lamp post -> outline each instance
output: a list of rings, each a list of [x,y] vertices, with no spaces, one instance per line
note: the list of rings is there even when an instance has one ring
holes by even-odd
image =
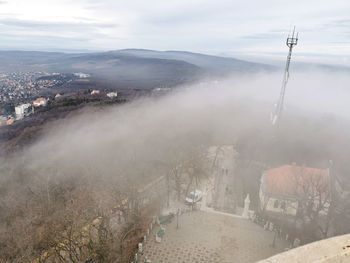
[[[178,207],[177,212],[177,214],[176,219],[177,217],[177,222],[176,229],[180,228],[179,227],[179,223],[178,218],[179,220],[179,214],[180,210]]]

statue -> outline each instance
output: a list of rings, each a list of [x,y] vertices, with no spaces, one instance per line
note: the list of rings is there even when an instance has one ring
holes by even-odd
[[[243,218],[249,218],[249,211],[250,201],[249,194],[247,194],[247,195],[244,202],[244,209],[242,215]]]

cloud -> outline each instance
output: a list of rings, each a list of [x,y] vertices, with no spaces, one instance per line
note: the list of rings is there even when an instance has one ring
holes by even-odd
[[[108,23],[80,21],[75,22],[55,21],[45,21],[31,20],[27,20],[12,18],[0,18],[0,24],[5,26],[9,26],[25,28],[39,29],[52,30],[74,30],[94,28],[114,28],[119,26],[112,23]]]
[[[332,29],[336,28],[341,29],[347,31],[350,27],[350,19],[339,19],[335,20],[327,24],[325,24],[325,27],[332,28]]]
[[[0,4],[7,4],[8,2],[9,1],[1,0],[0,0]]]
[[[33,0],[29,1],[22,0],[22,5],[16,5],[10,1],[0,9],[1,25],[8,27],[1,30],[9,33],[16,30],[20,30],[26,35],[31,35],[31,31],[36,34],[40,31],[44,35],[49,35],[56,30],[62,34],[69,32],[70,36],[82,37],[80,31],[91,40],[82,48],[91,48],[90,43],[95,43],[94,48],[106,50],[110,49],[135,47],[148,49],[175,50],[185,50],[215,54],[221,53],[242,55],[248,49],[260,51],[254,53],[258,56],[264,56],[272,50],[276,50],[275,56],[279,56],[282,34],[287,35],[291,25],[295,24],[302,35],[302,40],[305,47],[318,45],[318,50],[323,50],[324,55],[334,47],[328,43],[332,41],[344,42],[348,36],[348,15],[346,11],[350,6],[350,2],[346,0],[328,0],[322,1],[312,0],[305,2],[301,5],[296,1],[292,3],[286,9],[283,1],[270,0],[262,1],[255,0],[248,3],[240,1],[219,0],[214,2],[209,0],[180,0],[176,1],[146,0],[114,1],[110,0],[96,1],[89,0],[63,1],[56,0],[46,1]],[[339,60],[330,55],[329,59],[338,64]],[[16,12],[12,15],[4,17],[5,13]],[[70,42],[66,42],[65,48],[69,49]],[[25,49],[28,42],[23,42],[22,45]],[[98,32],[102,37],[95,39]],[[327,34],[319,33],[327,30]],[[280,55],[281,61],[285,57]]]
[[[277,33],[260,33],[249,35],[244,36],[241,38],[246,39],[256,39],[260,40],[267,39],[273,39],[280,38],[282,34],[279,32]]]
[[[115,40],[119,39],[117,34],[111,36],[111,32],[118,30],[119,25],[112,23],[101,22],[91,19],[80,19],[76,18],[76,21],[45,21],[11,18],[7,17],[5,18],[0,18],[0,25],[2,28],[2,33],[0,37],[2,47],[10,47],[12,46],[18,49],[23,49],[23,43],[27,43],[24,49],[28,50],[33,48],[36,50],[41,48],[42,50],[53,49],[55,48],[60,49],[64,48],[68,50],[92,48],[99,40],[107,38],[111,40]]]

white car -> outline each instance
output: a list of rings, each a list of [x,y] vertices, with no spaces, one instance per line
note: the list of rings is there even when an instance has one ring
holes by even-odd
[[[195,190],[191,192],[190,193],[185,199],[185,202],[188,204],[194,204],[201,200],[203,195],[202,191],[195,189],[197,190]]]

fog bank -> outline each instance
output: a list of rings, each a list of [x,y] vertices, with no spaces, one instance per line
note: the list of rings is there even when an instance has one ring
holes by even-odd
[[[245,76],[204,82],[181,88],[167,96],[159,98],[148,98],[132,102],[126,105],[102,109],[88,108],[76,116],[55,122],[47,127],[45,134],[39,141],[11,160],[5,162],[13,169],[19,169],[28,173],[67,176],[93,176],[97,178],[121,178],[144,177],[157,170],[161,170],[169,164],[186,158],[194,147],[236,143],[238,139],[249,134],[256,138],[264,134],[271,134],[274,130],[269,121],[270,114],[278,97],[281,80],[280,74]],[[344,120],[350,118],[350,111],[348,102],[350,77],[343,74],[322,75],[315,72],[292,75],[287,89],[285,110],[283,122],[286,126],[293,125],[293,118],[306,118],[323,122],[320,118],[325,115]]]

